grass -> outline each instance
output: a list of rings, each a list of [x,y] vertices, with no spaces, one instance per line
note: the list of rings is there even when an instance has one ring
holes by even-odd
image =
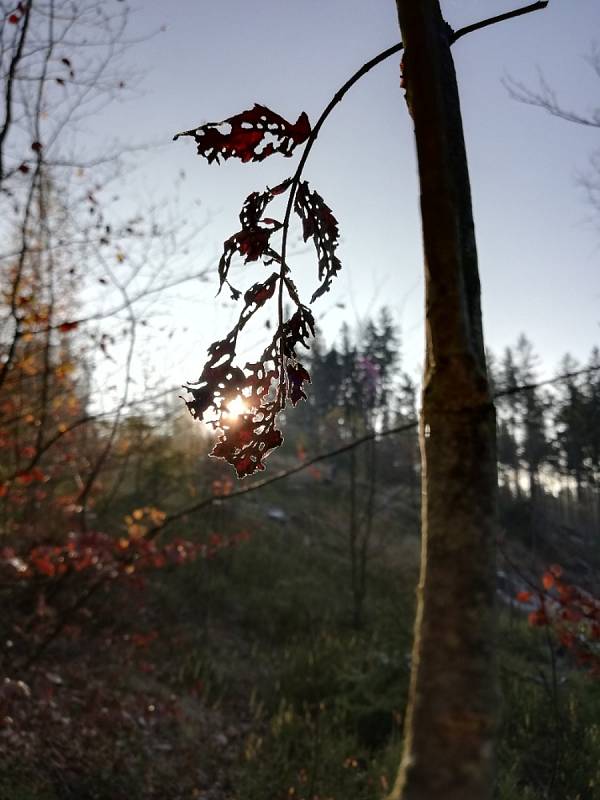
[[[291,488],[286,497],[287,522],[270,521],[265,510],[281,503],[280,494],[268,492],[216,508],[203,533],[215,529],[226,535],[246,527],[252,540],[215,558],[156,574],[142,599],[124,594],[111,649],[98,648],[88,668],[102,693],[108,684],[128,705],[133,718],[150,704],[175,710],[156,721],[118,731],[124,750],[113,753],[116,729],[107,728],[98,741],[108,756],[90,760],[69,782],[67,770],[43,782],[39,764],[0,764],[0,800],[119,800],[120,796],[143,800],[160,797],[253,800],[381,800],[392,785],[398,766],[408,682],[419,543],[409,522],[391,510],[380,517],[374,539],[376,552],[369,563],[369,582],[364,626],[354,629],[343,503],[332,503],[332,489],[318,484]],[[578,672],[561,652],[556,656],[556,693],[545,631],[532,630],[516,611],[501,616],[499,642],[502,714],[498,754],[497,800],[597,800],[600,796],[600,686]],[[155,640],[136,651],[127,635],[129,630],[161,632]]]

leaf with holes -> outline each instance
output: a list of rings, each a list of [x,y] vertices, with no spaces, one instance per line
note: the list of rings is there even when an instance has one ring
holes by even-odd
[[[286,369],[287,373],[288,389],[289,396],[293,406],[296,406],[301,399],[307,399],[306,395],[303,389],[303,382],[311,382],[310,374],[299,362],[294,365],[287,365]]]
[[[273,296],[279,276],[274,272],[267,281],[263,283],[257,282],[248,290],[244,293],[244,300],[248,308],[253,305],[257,308],[262,306],[269,299]]]
[[[313,294],[311,302],[329,290],[333,278],[341,268],[341,263],[336,253],[339,237],[338,223],[331,210],[317,192],[311,192],[307,182],[303,181],[299,184],[294,203],[294,209],[302,221],[303,229],[303,237],[305,242],[312,238],[316,248],[318,260],[318,274],[321,284]]]
[[[297,346],[301,345],[308,349],[308,339],[315,336],[315,323],[313,315],[309,308],[301,305],[287,322],[283,323],[282,330],[277,334],[281,337],[284,355],[289,359],[297,360],[296,351]]]
[[[271,450],[282,445],[283,437],[280,431],[275,427],[278,410],[278,405],[276,401],[261,407],[260,412],[256,413],[252,412],[241,415],[228,427],[224,428],[221,437],[211,452],[211,456],[223,458],[235,468],[239,478],[243,478],[265,468],[263,461],[269,455]]]
[[[209,163],[234,157],[245,163],[252,161],[261,161],[275,153],[291,156],[295,147],[304,143],[312,132],[307,114],[303,112],[293,124],[263,105],[255,104],[253,108],[216,123],[208,123],[193,129],[176,134],[174,139],[184,136],[192,136],[198,145],[198,154],[206,158]]]
[[[242,230],[236,233],[224,242],[224,250],[220,260],[218,268],[220,283],[219,292],[227,280],[233,257],[238,254],[244,258],[244,263],[256,261],[264,257],[270,262],[280,260],[280,255],[270,247],[270,236],[283,226],[280,222],[271,218],[261,218],[269,202],[276,196],[284,192],[289,188],[292,180],[288,179],[272,189],[267,188],[264,192],[253,192],[246,199],[239,216],[242,226]]]
[[[207,420],[216,427],[222,427],[221,420],[228,403],[239,397],[247,397],[246,404],[249,408],[260,405],[263,399],[257,396],[268,389],[272,378],[276,376],[276,369],[262,377],[266,384],[259,393],[256,388],[261,381],[257,378],[249,380],[242,369],[233,365],[237,340],[239,334],[254,314],[274,292],[278,278],[278,273],[273,273],[265,282],[256,284],[245,293],[245,305],[234,328],[229,332],[225,339],[214,342],[208,349],[208,357],[198,381],[186,384],[184,388],[192,395],[192,399],[185,401],[188,409],[194,418],[202,420],[207,411],[211,409],[216,413],[216,419]],[[275,361],[275,346],[273,341],[262,356],[262,362]],[[245,368],[251,370],[254,365],[247,364]]]

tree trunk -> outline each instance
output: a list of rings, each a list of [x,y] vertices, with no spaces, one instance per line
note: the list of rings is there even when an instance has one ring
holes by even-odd
[[[401,770],[389,800],[481,800],[493,797],[493,745],[497,704],[494,655],[495,537],[497,476],[495,450],[495,416],[488,386],[480,309],[480,292],[469,182],[456,79],[450,48],[452,32],[441,16],[438,0],[396,0],[405,49],[404,77],[408,106],[414,121],[420,181],[425,263],[426,313],[426,355],[420,427],[422,470],[422,555],[411,682]]]

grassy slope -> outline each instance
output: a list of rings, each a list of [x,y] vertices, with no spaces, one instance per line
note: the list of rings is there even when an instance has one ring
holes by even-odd
[[[28,678],[34,697],[52,697],[40,720],[26,700],[15,700],[16,707],[30,709],[14,722],[31,731],[26,747],[11,751],[10,727],[0,748],[0,800],[105,800],[167,798],[274,800],[289,798],[374,800],[382,797],[396,772],[410,663],[409,657],[418,553],[414,514],[405,514],[399,497],[377,516],[365,624],[359,631],[350,626],[351,606],[344,499],[322,482],[301,479],[282,490],[273,488],[215,510],[202,527],[227,532],[247,528],[253,540],[210,562],[200,562],[157,574],[142,594],[125,588],[96,608],[84,635],[57,643]],[[521,615],[503,613],[499,641],[502,672],[502,713],[498,797],[502,800],[593,800],[600,795],[600,688],[572,669],[565,657],[558,656],[555,694],[545,631],[530,631]],[[269,520],[267,510],[284,503],[289,518],[286,523]]]

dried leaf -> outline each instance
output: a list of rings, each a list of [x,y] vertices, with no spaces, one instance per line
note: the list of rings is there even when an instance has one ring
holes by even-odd
[[[286,369],[287,373],[288,387],[289,396],[293,406],[297,405],[300,399],[307,399],[306,395],[303,389],[303,382],[311,382],[310,374],[299,362],[295,365],[287,365]]]
[[[237,254],[244,257],[244,264],[265,257],[270,261],[279,261],[280,257],[270,246],[269,240],[271,235],[282,227],[280,222],[272,218],[261,219],[268,204],[275,196],[287,190],[292,182],[288,179],[272,189],[267,188],[264,192],[253,192],[246,199],[239,216],[243,228],[224,242],[224,250],[219,263],[218,269],[220,281],[220,291],[227,278],[233,257]]]
[[[302,220],[304,242],[312,238],[316,248],[318,260],[318,276],[321,283],[311,298],[311,302],[329,290],[333,278],[341,268],[341,264],[335,252],[338,244],[339,234],[337,221],[321,196],[316,192],[311,192],[305,180],[299,184],[294,203],[294,209]]]
[[[309,137],[311,129],[307,115],[303,111],[294,125],[265,106],[255,104],[253,108],[216,123],[208,123],[193,129],[176,134],[174,140],[182,136],[193,136],[198,146],[198,154],[204,157],[211,163],[220,159],[226,160],[231,157],[239,158],[243,162],[260,161],[277,152],[290,157],[295,147],[305,142]]]
[[[64,322],[58,326],[58,330],[63,333],[69,332],[77,328],[79,324],[77,321],[72,321],[70,322]]]

